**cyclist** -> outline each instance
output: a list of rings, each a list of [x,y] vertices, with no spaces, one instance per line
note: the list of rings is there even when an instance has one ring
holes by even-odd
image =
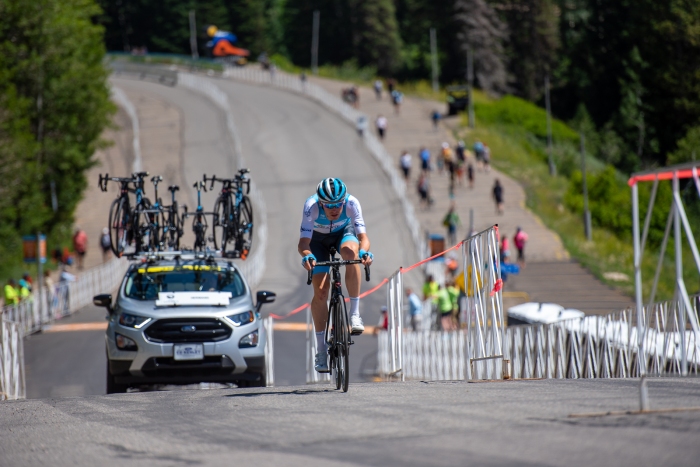
[[[326,178],[319,183],[315,194],[307,199],[304,206],[298,250],[302,258],[302,265],[307,271],[315,266],[316,261],[328,261],[330,257],[329,249],[334,246],[344,260],[362,260],[363,264],[370,265],[373,259],[359,201],[347,192],[347,186],[339,178]],[[314,297],[311,302],[311,309],[315,327],[318,352],[315,357],[315,369],[319,372],[328,372],[327,345],[324,336],[328,313],[328,297],[330,286],[327,266],[314,267],[313,280]],[[365,330],[359,311],[361,276],[360,264],[346,266],[345,281],[350,301],[350,317],[351,333],[356,336]]]

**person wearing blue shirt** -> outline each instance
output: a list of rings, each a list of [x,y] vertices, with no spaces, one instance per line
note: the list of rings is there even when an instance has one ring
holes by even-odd
[[[411,288],[406,288],[405,292],[408,298],[409,306],[409,313],[410,317],[411,327],[414,332],[419,330],[422,317],[422,303],[418,295],[413,292]]]

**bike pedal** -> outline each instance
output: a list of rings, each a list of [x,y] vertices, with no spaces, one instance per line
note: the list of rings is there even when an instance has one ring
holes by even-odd
[[[351,340],[350,341],[349,345],[353,345],[355,342]]]
[[[362,331],[351,331],[351,336],[357,336],[362,334],[364,332]]]

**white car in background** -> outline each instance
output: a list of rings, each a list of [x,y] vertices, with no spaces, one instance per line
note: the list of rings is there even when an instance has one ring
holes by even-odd
[[[529,302],[510,307],[507,311],[508,321],[508,325],[543,324],[547,324],[570,319],[581,318],[585,315],[582,311],[574,309],[566,309],[560,305],[552,303]]]

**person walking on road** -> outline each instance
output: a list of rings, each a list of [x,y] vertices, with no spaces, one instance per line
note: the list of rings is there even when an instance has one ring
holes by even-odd
[[[504,211],[503,204],[503,188],[501,185],[499,180],[495,179],[494,185],[492,191],[492,196],[495,202],[496,208],[496,214],[502,215]]]
[[[84,258],[87,252],[88,240],[87,235],[85,231],[79,228],[76,231],[73,238],[73,246],[76,253],[78,270],[82,270],[84,265]]]
[[[422,319],[422,304],[417,294],[415,294],[411,288],[406,288],[405,291],[409,304],[409,309],[410,323],[412,331],[417,332],[420,328],[421,323]]]
[[[376,128],[377,128],[377,132],[381,140],[383,140],[385,136],[387,128],[388,123],[386,117],[385,117],[381,114],[379,114],[375,122]]]
[[[430,163],[430,153],[428,149],[424,147],[421,147],[419,151],[419,155],[421,162],[421,168],[423,173],[426,174],[431,170]]]
[[[379,79],[378,79],[374,81],[373,87],[375,94],[377,100],[381,100],[382,94],[383,82]]]
[[[487,173],[490,172],[490,167],[491,153],[490,149],[487,144],[484,143],[483,148],[483,153],[482,158],[484,166],[484,168]]]
[[[428,210],[431,204],[432,204],[432,200],[430,196],[430,186],[427,175],[423,172],[421,174],[417,183],[417,187],[421,202],[422,205]]]
[[[517,261],[521,268],[525,268],[525,258],[524,251],[525,245],[528,239],[527,233],[519,227],[517,227],[513,242],[518,252],[518,256]]]
[[[500,259],[501,263],[506,262],[506,257],[507,259],[510,255],[508,236],[503,236],[500,248]]]
[[[356,130],[359,136],[363,138],[365,132],[367,128],[367,119],[364,115],[360,115],[357,119],[356,124]]]
[[[473,146],[473,149],[475,156],[477,167],[479,169],[481,169],[483,163],[484,145],[480,140],[476,140]]]
[[[433,110],[431,114],[431,118],[433,125],[433,127],[434,131],[438,131],[440,119],[441,119],[441,115],[439,111],[437,110]]]
[[[470,162],[467,167],[467,176],[469,184],[469,188],[470,190],[474,188],[474,168],[471,162]]]
[[[443,220],[443,225],[447,230],[447,236],[450,247],[451,246],[456,244],[456,235],[457,229],[460,223],[460,219],[455,211],[455,207],[454,202],[450,207],[448,211]]]
[[[403,172],[405,181],[408,181],[410,178],[410,174],[412,162],[411,156],[409,152],[404,150],[402,155],[400,157],[400,166]]]
[[[402,103],[403,99],[403,93],[397,90],[393,90],[391,94],[393,106],[394,106],[395,115],[399,116],[400,112],[400,107]]]

